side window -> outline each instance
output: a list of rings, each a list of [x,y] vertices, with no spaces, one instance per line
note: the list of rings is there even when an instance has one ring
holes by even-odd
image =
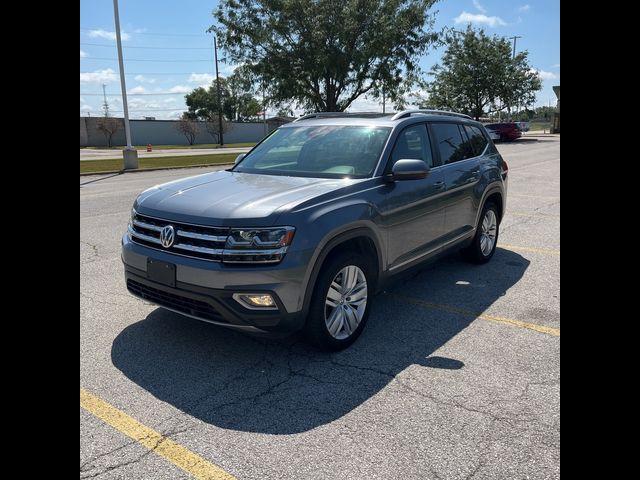
[[[465,125],[466,131],[471,143],[471,145],[476,156],[481,155],[485,149],[488,142],[481,130],[477,127],[468,125]]]
[[[435,137],[435,141],[440,154],[441,160],[443,164],[447,164],[466,159],[475,156],[470,142],[461,130],[462,126],[455,123],[434,123],[431,124]]]
[[[401,132],[397,138],[391,156],[391,167],[398,159],[419,159],[424,161],[430,167],[434,166],[431,151],[431,147],[425,124],[419,124],[408,127]]]

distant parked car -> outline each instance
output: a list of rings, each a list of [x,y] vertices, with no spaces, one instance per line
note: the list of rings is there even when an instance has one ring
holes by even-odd
[[[498,141],[500,140],[500,136],[495,129],[491,128],[487,128],[485,125],[486,130],[489,135],[490,138],[495,141],[497,140]]]
[[[483,125],[489,132],[494,131],[498,136],[499,140],[504,141],[512,141],[522,136],[522,133],[518,125],[514,122],[506,122],[502,123],[494,123]]]
[[[522,132],[526,132],[530,130],[530,123],[525,121],[520,121],[522,122],[516,122],[518,126]]]

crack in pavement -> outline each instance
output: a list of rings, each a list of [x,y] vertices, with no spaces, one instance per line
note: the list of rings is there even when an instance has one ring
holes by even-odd
[[[94,463],[97,460],[105,457],[128,446],[136,444],[143,440],[147,440],[151,437],[145,436],[134,440],[110,451],[99,455],[92,459],[87,461],[80,466],[81,479],[96,478],[104,474],[123,467],[140,462],[140,461],[156,451],[161,445],[173,436],[190,430],[192,427],[165,432],[159,432],[162,437],[157,440],[155,444],[150,447],[140,444],[147,450],[133,460],[129,460],[110,465],[95,473],[88,473],[99,467],[92,466],[84,468]],[[89,474],[82,476],[83,473]]]

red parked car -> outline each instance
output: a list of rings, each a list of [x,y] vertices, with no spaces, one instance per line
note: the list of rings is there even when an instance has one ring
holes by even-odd
[[[496,133],[501,141],[512,141],[522,136],[522,132],[517,123],[511,122],[505,122],[503,123],[495,123],[485,124],[484,127],[491,132],[492,131]]]

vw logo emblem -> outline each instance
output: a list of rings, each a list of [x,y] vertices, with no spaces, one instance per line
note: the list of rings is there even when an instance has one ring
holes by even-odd
[[[160,235],[160,240],[161,244],[164,248],[168,248],[172,246],[174,242],[175,238],[175,231],[173,225],[167,225],[161,230]]]

